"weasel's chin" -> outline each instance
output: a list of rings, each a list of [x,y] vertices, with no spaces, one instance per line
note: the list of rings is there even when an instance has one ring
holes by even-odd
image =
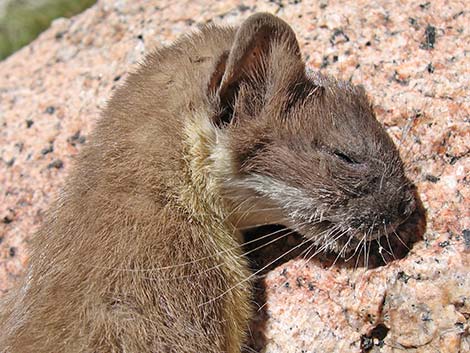
[[[368,240],[363,233],[358,230],[353,229],[349,227],[345,227],[341,224],[325,220],[320,221],[315,221],[304,224],[298,225],[296,229],[299,234],[313,243],[317,249],[317,253],[336,253],[345,256],[356,250],[361,243]]]

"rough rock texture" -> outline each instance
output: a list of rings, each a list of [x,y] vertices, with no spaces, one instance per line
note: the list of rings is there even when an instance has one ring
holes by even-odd
[[[330,1],[227,1],[223,2],[127,1],[100,0],[93,8],[70,20],[59,19],[37,40],[0,64],[0,291],[8,290],[27,262],[27,243],[43,219],[44,212],[63,182],[74,156],[80,149],[111,92],[143,54],[155,47],[169,43],[181,34],[209,21],[234,23],[257,11],[268,11],[278,14],[295,28],[309,66],[364,85],[374,101],[377,114],[397,143],[416,183],[428,215],[427,229],[423,237],[405,258],[371,269],[330,262],[315,258],[309,261],[299,259],[286,262],[267,274],[264,311],[253,328],[254,348],[264,346],[264,352],[470,352],[470,202],[469,174],[470,164],[470,86],[470,12],[464,1],[405,2],[401,1]]]

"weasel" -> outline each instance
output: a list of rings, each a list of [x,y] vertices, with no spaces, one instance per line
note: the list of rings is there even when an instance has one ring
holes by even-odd
[[[241,351],[251,311],[250,273],[241,248],[241,229],[260,224],[281,224],[294,230],[328,251],[350,253],[359,243],[390,234],[415,211],[414,187],[406,177],[397,149],[376,118],[363,89],[320,74],[307,72],[295,34],[288,24],[273,15],[262,13],[251,16],[237,28],[209,26],[145,57],[141,65],[114,94],[77,162],[56,202],[49,211],[44,224],[32,241],[29,268],[23,282],[4,299],[0,311],[0,352],[110,352],[233,353]]]

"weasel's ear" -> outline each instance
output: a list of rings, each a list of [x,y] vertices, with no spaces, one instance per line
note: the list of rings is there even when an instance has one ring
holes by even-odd
[[[237,32],[230,52],[220,58],[209,84],[209,90],[216,93],[219,97],[222,108],[228,110],[233,109],[234,100],[242,83],[253,78],[264,78],[265,84],[269,79],[261,76],[272,74],[273,70],[268,70],[269,66],[275,65],[274,60],[282,60],[286,66],[296,65],[301,62],[300,49],[294,32],[288,24],[276,16],[266,13],[259,13],[249,17],[240,27]],[[231,120],[231,112],[226,112],[214,123],[221,125]]]

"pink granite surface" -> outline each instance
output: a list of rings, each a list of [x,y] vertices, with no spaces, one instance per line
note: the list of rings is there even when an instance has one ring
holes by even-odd
[[[221,23],[237,23],[255,11],[269,11],[277,14],[291,24],[297,33],[305,57],[310,66],[365,86],[374,101],[378,116],[399,145],[411,177],[416,183],[428,215],[427,229],[423,240],[417,243],[407,257],[374,269],[352,268],[315,259],[307,263],[303,259],[292,260],[269,272],[265,278],[267,302],[261,324],[253,327],[253,336],[264,335],[262,343],[254,343],[254,347],[264,346],[264,352],[470,352],[470,201],[469,175],[470,163],[470,12],[465,1],[319,1],[237,1],[209,2],[142,1],[100,0],[97,5],[71,20],[59,19],[34,42],[0,64],[0,291],[8,290],[27,263],[27,243],[41,223],[45,210],[62,184],[74,157],[80,149],[111,92],[143,54],[160,45],[169,43],[180,35],[210,21]]]

